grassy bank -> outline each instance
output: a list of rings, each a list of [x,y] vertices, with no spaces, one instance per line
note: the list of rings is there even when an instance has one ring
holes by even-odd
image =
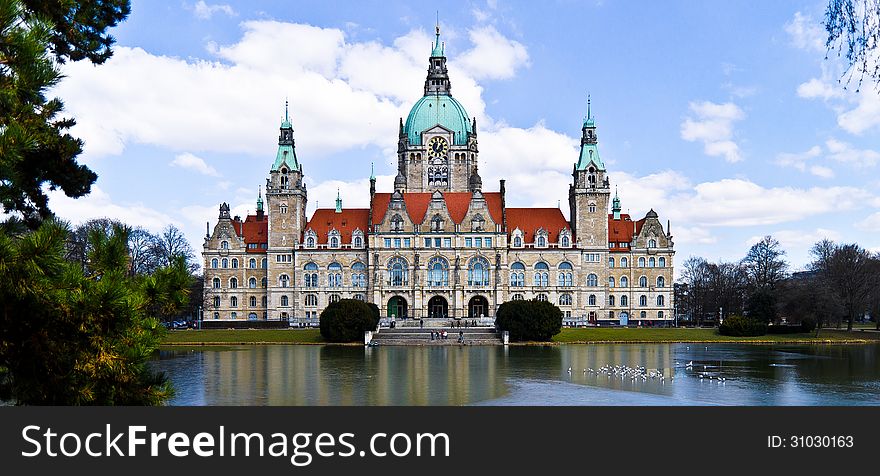
[[[269,329],[265,330],[247,329],[214,329],[210,330],[180,330],[167,332],[162,345],[218,345],[241,344],[321,344],[325,343],[318,329],[301,329],[281,330]]]
[[[553,342],[560,343],[664,343],[687,342],[699,343],[707,342],[750,343],[855,343],[880,342],[880,334],[856,331],[852,332],[833,330],[823,330],[817,339],[814,333],[800,334],[767,335],[755,337],[731,337],[718,334],[715,329],[691,329],[685,328],[659,329],[639,328],[634,329],[606,328],[580,328],[578,329],[564,329],[553,338]]]

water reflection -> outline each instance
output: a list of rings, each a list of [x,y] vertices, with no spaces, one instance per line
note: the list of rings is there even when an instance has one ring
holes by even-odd
[[[782,346],[737,345],[641,344],[637,345],[586,345],[518,347],[429,347],[247,346],[220,349],[162,350],[154,365],[170,375],[177,390],[174,405],[599,405],[839,405],[880,404],[880,370],[877,359],[879,345],[821,346],[800,345]],[[599,371],[604,366],[644,367],[646,374],[663,374],[664,378],[637,378]]]

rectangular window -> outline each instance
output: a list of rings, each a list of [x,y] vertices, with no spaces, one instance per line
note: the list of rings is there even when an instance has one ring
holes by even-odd
[[[465,238],[465,247],[473,247],[472,238]]]
[[[443,247],[446,248],[451,248],[451,238],[443,238]]]
[[[394,241],[394,248],[400,248],[401,246],[401,239],[399,238],[395,238]]]
[[[385,244],[385,248],[391,248],[391,243],[392,243],[390,238],[385,238],[384,240]]]
[[[441,247],[441,239],[439,238],[434,238],[434,247],[439,248]]]
[[[411,246],[411,239],[409,238],[404,238],[403,240],[403,244],[404,248],[410,248]]]
[[[424,240],[426,249],[427,248],[430,248],[431,246],[432,241],[431,238],[425,238]]]
[[[483,244],[483,242],[482,238],[478,238],[480,237],[476,238],[475,239],[475,247],[480,248],[482,248]]]
[[[613,248],[614,247],[614,243],[613,242],[609,242],[608,245],[609,248]]]
[[[485,247],[490,248],[492,247],[492,238],[488,237],[486,238],[485,239]]]

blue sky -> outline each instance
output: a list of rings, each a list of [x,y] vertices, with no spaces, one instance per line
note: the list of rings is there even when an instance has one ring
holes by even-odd
[[[215,224],[220,202],[227,200],[240,215],[252,210],[273,159],[284,101],[289,98],[298,154],[309,184],[309,208],[330,206],[338,188],[347,207],[367,207],[370,164],[375,163],[380,190],[392,189],[398,121],[421,94],[437,10],[450,67],[453,94],[478,121],[483,188],[496,191],[500,177],[507,179],[509,206],[566,206],[567,186],[590,93],[603,157],[626,210],[639,218],[651,207],[671,222],[679,264],[690,255],[737,261],[757,238],[770,233],[782,241],[794,270],[807,264],[810,244],[824,237],[880,250],[880,196],[876,174],[880,153],[880,92],[869,86],[860,91],[838,85],[842,65],[834,58],[826,60],[821,20],[825,2],[642,2],[600,1],[515,2],[509,1],[437,2],[133,1],[130,18],[112,32],[117,39],[114,58],[98,68],[83,62],[65,66],[66,79],[55,89],[79,124],[73,132],[87,142],[82,160],[100,175],[91,195],[75,201],[53,192],[50,206],[73,222],[109,215],[156,231],[168,222],[183,228],[196,250],[201,250],[206,221]]]

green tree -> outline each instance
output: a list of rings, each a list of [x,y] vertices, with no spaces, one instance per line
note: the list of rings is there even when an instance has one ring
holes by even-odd
[[[375,329],[380,319],[366,302],[353,299],[342,299],[328,305],[322,312],[320,318],[320,331],[323,338],[329,342],[358,342],[363,340],[365,331]]]
[[[109,232],[96,228],[91,231],[87,268],[66,259],[67,225],[46,219],[36,230],[22,233],[9,226],[0,227],[0,398],[22,404],[83,405],[153,405],[163,403],[171,394],[171,386],[163,375],[152,372],[147,362],[157,348],[164,330],[153,313],[184,305],[190,282],[182,277],[185,267],[179,262],[168,268],[161,268],[150,278],[129,276],[128,236],[125,227],[116,226]]]
[[[561,331],[563,312],[555,305],[547,301],[529,300],[506,301],[500,305],[496,314],[496,327],[502,331],[509,331],[511,341],[548,341]]]

